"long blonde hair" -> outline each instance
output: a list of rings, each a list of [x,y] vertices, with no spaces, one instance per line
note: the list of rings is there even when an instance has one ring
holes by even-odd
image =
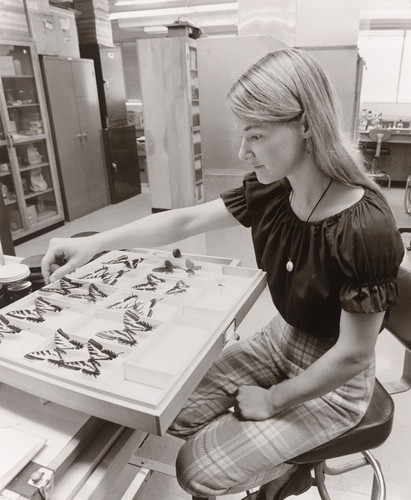
[[[376,188],[374,182],[367,176],[362,156],[342,130],[340,105],[332,85],[324,71],[316,60],[304,50],[293,48],[285,48],[269,53],[248,69],[233,85],[227,95],[227,102],[234,115],[243,120],[254,122],[275,122],[286,123],[299,119],[304,114],[311,133],[312,153],[320,170],[327,175],[347,185],[361,185]]]

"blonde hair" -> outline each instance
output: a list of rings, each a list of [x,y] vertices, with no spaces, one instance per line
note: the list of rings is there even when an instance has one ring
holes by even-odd
[[[347,185],[361,185],[375,188],[375,183],[366,175],[362,155],[344,133],[341,126],[341,115],[340,106],[331,82],[317,61],[304,50],[293,48],[285,48],[269,53],[248,69],[231,88],[227,96],[227,102],[234,115],[243,120],[254,122],[273,122],[288,123],[298,120],[304,113],[311,135],[312,153],[320,170],[327,175]]]

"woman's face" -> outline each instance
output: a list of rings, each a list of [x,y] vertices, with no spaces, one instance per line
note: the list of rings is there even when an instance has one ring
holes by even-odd
[[[238,118],[234,118],[236,128],[239,132],[241,136],[241,144],[238,156],[240,160],[247,162],[248,167],[256,172],[257,180],[264,184],[269,184],[293,173],[300,167],[305,156],[303,150],[303,126],[301,120],[288,123],[259,123],[244,121]]]

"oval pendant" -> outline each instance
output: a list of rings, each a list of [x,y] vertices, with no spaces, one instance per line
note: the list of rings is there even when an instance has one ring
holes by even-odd
[[[289,260],[286,264],[286,269],[288,272],[292,272],[294,267],[294,266],[291,260]]]

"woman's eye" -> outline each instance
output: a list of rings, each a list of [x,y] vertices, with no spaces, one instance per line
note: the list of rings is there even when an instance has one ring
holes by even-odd
[[[260,135],[253,135],[255,136],[251,136],[250,139],[250,140],[254,142],[258,141],[261,137]]]

